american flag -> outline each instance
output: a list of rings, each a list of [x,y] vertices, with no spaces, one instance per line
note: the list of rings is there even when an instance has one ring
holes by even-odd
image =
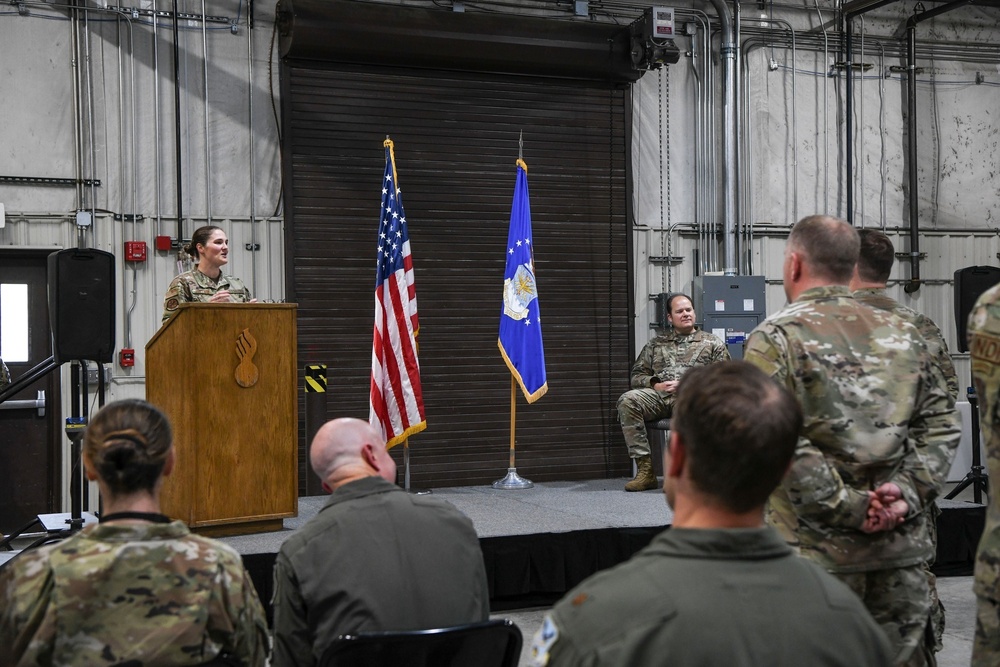
[[[417,355],[416,337],[419,331],[413,269],[408,233],[394,161],[393,142],[387,138],[384,143],[386,158],[378,238],[374,328],[370,396],[370,423],[382,433],[389,448],[426,428]]]

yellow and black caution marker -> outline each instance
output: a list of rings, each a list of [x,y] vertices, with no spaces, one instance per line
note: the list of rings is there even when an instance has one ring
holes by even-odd
[[[326,393],[328,383],[326,373],[328,365],[322,364],[320,365],[307,365],[305,368],[305,384],[304,388],[306,393]]]

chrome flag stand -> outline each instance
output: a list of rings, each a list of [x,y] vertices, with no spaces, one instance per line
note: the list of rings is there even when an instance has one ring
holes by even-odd
[[[518,475],[515,465],[515,439],[516,405],[517,384],[513,376],[511,376],[511,410],[510,433],[509,466],[506,477],[492,483],[492,487],[496,489],[527,489],[533,487],[533,482]]]
[[[431,494],[433,490],[427,489],[419,489],[417,490],[411,489],[410,480],[410,451],[408,445],[408,438],[403,441],[404,476],[404,490],[415,495],[424,495]]]

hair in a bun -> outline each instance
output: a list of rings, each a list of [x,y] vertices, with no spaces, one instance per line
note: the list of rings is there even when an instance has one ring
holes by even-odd
[[[129,399],[108,404],[97,413],[85,431],[84,440],[84,454],[96,473],[106,484],[113,494],[127,494],[142,490],[152,491],[161,475],[172,445],[172,431],[169,421],[161,411],[148,402],[137,399]]]

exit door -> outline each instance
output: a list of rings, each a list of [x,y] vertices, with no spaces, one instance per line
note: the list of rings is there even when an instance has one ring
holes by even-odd
[[[38,515],[60,511],[62,438],[59,387],[59,370],[55,369],[0,405],[0,531],[6,534],[23,527]],[[50,251],[2,249],[0,253],[0,354],[15,381],[29,370],[49,358],[52,353],[48,312],[46,259]]]

